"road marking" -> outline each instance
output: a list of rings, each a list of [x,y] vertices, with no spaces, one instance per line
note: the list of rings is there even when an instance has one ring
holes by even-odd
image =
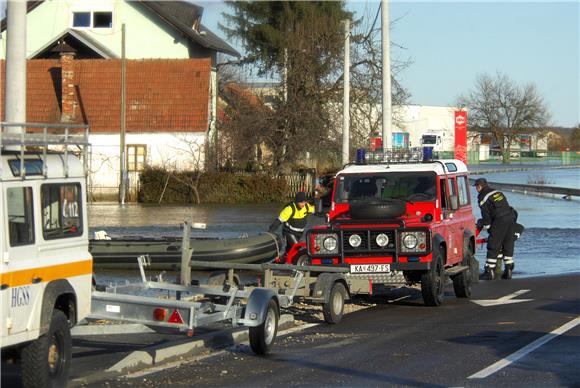
[[[580,316],[579,316],[549,333],[522,348],[514,353],[482,370],[468,377],[468,379],[480,379],[485,378],[498,371],[515,362],[551,340],[575,327],[580,324]]]
[[[531,290],[518,290],[518,291],[500,298],[493,300],[471,300],[472,302],[484,307],[503,305],[531,301],[534,299],[512,299],[514,298],[530,291]]]

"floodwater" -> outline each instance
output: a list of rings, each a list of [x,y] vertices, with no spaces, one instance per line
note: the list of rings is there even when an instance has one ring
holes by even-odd
[[[265,232],[281,208],[279,204],[257,205],[220,205],[162,206],[134,204],[125,205],[96,203],[89,205],[89,225],[91,233],[98,230],[106,230],[112,237],[133,236],[155,237],[166,236],[181,236],[180,224],[184,221],[207,224],[206,229],[192,229],[192,237],[218,237],[229,238]],[[516,268],[514,276],[536,276],[580,272],[580,203],[579,199],[565,200],[560,198],[542,197],[506,192],[509,202],[519,212],[519,221],[527,228],[516,244],[515,261]],[[527,183],[528,176],[544,173],[559,186],[576,187],[580,169],[564,169],[509,172],[485,175],[489,181]],[[472,189],[472,202],[476,218],[481,217],[476,201],[476,192]],[[476,255],[482,267],[485,259],[485,246],[477,250]],[[322,223],[321,218],[311,217],[312,223]]]

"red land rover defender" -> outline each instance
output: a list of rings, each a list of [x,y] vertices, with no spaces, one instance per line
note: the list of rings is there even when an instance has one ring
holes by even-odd
[[[471,208],[467,165],[458,160],[437,160],[423,161],[420,151],[412,150],[391,151],[388,163],[380,153],[367,155],[382,161],[348,165],[336,174],[327,224],[316,227],[307,233],[306,242],[294,247],[288,256],[287,262],[306,264],[304,258],[312,265],[348,266],[351,274],[367,274],[370,279],[379,274],[402,272],[408,284],[420,283],[424,302],[432,307],[442,304],[446,276],[452,277],[456,297],[470,297],[471,283],[477,280],[479,265],[474,257],[475,245],[475,220]]]

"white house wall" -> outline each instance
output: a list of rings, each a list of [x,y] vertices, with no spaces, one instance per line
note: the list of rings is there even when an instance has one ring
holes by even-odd
[[[204,160],[204,150],[205,134],[200,132],[188,133],[126,133],[126,146],[135,145],[146,145],[146,165],[164,167],[169,169],[186,170],[196,169],[203,166]],[[110,134],[89,134],[89,141],[91,145],[91,157],[89,165],[89,184],[91,192],[98,198],[114,199],[118,192],[120,168],[119,154],[120,148],[120,137],[118,133]]]
[[[131,3],[126,1],[100,0],[47,0],[27,14],[27,56],[32,55],[67,29],[72,27],[72,11],[113,11],[113,28],[86,28],[78,29],[87,33],[91,38],[100,43],[118,56],[121,57],[121,24],[126,23],[126,58],[131,59],[154,58],[189,58],[188,40],[169,27],[161,26],[162,22],[154,15],[137,2]],[[0,59],[6,59],[6,30],[2,34],[2,49],[0,53]]]

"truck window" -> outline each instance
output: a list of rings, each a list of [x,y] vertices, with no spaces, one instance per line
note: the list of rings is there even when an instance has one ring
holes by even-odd
[[[434,173],[428,172],[406,173],[389,173],[368,175],[344,175],[337,178],[338,183],[336,189],[335,198],[336,203],[346,203],[350,200],[378,200],[395,199],[419,201],[431,201],[435,199],[436,191],[436,177]]]
[[[447,207],[447,199],[446,180],[444,179],[440,179],[440,183],[441,199],[441,207],[442,209],[446,209]]]
[[[35,240],[34,231],[32,187],[19,187],[17,188],[8,188],[6,193],[7,203],[8,226],[10,246],[19,246],[33,244]]]
[[[457,194],[455,183],[455,179],[454,177],[448,179],[448,188],[449,196],[456,196]]]
[[[470,202],[469,194],[468,193],[468,189],[467,176],[461,176],[463,177],[458,177],[458,182],[457,180],[458,185],[459,201],[460,206],[464,206],[469,204]]]
[[[73,237],[82,235],[82,213],[81,190],[79,184],[47,184],[42,186],[41,194],[43,235],[46,240]]]

